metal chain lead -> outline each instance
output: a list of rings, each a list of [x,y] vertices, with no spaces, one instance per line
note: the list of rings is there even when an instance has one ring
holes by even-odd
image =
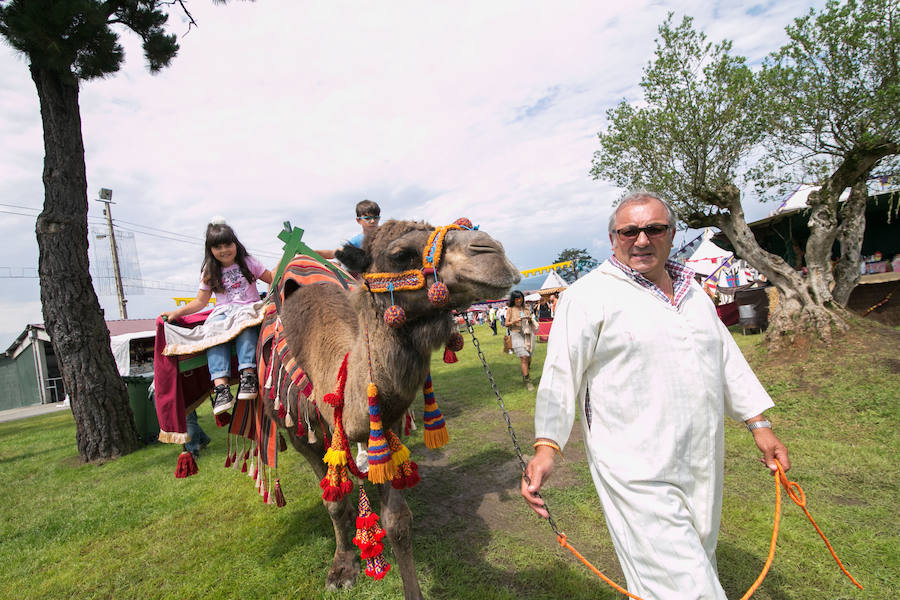
[[[480,359],[506,423],[508,432],[514,446],[520,465],[522,471],[522,475],[527,484],[531,483],[530,479],[526,473],[526,464],[513,427],[511,421],[510,416],[506,408],[500,392],[482,351],[473,327],[468,318],[467,314],[463,313],[463,317],[468,331],[472,338],[477,354]],[[544,508],[548,514],[548,522],[551,528],[557,536],[562,535],[556,524],[546,500],[539,492],[535,492],[535,496],[544,499]]]

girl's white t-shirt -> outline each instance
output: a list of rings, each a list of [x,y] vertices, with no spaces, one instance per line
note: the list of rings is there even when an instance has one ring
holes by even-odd
[[[214,292],[217,306],[232,304],[250,304],[261,300],[255,284],[248,282],[241,272],[239,265],[235,263],[222,269],[222,280],[224,292]],[[265,271],[266,267],[252,256],[248,255],[245,260],[246,266],[257,280]],[[204,283],[202,277],[199,286],[199,290],[211,290],[210,286]]]

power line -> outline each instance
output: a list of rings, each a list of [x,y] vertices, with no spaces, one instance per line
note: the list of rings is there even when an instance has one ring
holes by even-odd
[[[192,244],[202,244],[206,241],[200,237],[183,234],[120,219],[113,219],[113,224],[121,230],[166,240]],[[11,214],[22,216],[37,217],[43,208],[39,208],[1,203],[0,206],[29,211],[35,211],[35,214],[4,210],[0,209],[0,213]],[[250,254],[274,258],[281,258],[280,254],[253,248]],[[106,222],[103,218],[89,215],[87,219],[90,224],[102,224]],[[126,227],[121,224],[131,225],[133,227]],[[151,233],[153,231],[161,233]]]

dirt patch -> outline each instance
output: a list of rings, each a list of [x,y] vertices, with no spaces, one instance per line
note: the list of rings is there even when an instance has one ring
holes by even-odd
[[[900,331],[875,323],[855,319],[846,332],[835,334],[830,345],[807,336],[798,336],[790,347],[772,353],[763,346],[751,361],[754,367],[762,369],[788,367],[802,363],[815,362],[817,358],[826,359],[830,356],[866,356],[877,361],[883,361],[889,364],[892,372],[900,372],[900,361],[895,358],[896,348],[900,346]],[[829,360],[821,360],[818,364],[827,365]]]
[[[514,531],[522,528],[522,516],[525,504],[519,492],[522,468],[498,408],[483,410],[484,415],[472,416],[475,421],[496,420],[498,426],[490,428],[480,438],[485,450],[459,459],[461,453],[450,445],[440,452],[416,452],[422,482],[412,491],[420,498],[443,498],[437,505],[413,509],[417,519],[427,516],[429,527],[451,528],[461,541],[472,540],[490,530]],[[563,487],[583,483],[583,478],[571,467],[584,463],[586,459],[581,432],[577,423],[565,451],[565,459],[557,461],[552,480],[553,487]],[[515,412],[511,414],[514,427],[521,422],[522,428],[515,430],[526,465],[533,454],[531,443],[533,439],[533,417]]]

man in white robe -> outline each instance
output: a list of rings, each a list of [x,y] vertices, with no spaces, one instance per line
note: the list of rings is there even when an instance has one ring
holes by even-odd
[[[561,453],[570,434],[576,410],[580,411],[590,470],[630,592],[647,600],[725,599],[716,571],[715,552],[722,508],[724,415],[746,422],[763,456],[761,460],[775,473],[774,458],[789,469],[787,449],[774,434],[762,411],[774,405],[716,314],[713,303],[693,279],[693,272],[668,260],[675,231],[674,213],[662,200],[643,192],[626,196],[611,219],[609,230],[614,256],[562,293],[551,333],[535,409],[535,455],[526,469],[531,485],[523,479],[521,493],[539,516],[548,516],[537,494],[552,472],[555,451]]]

